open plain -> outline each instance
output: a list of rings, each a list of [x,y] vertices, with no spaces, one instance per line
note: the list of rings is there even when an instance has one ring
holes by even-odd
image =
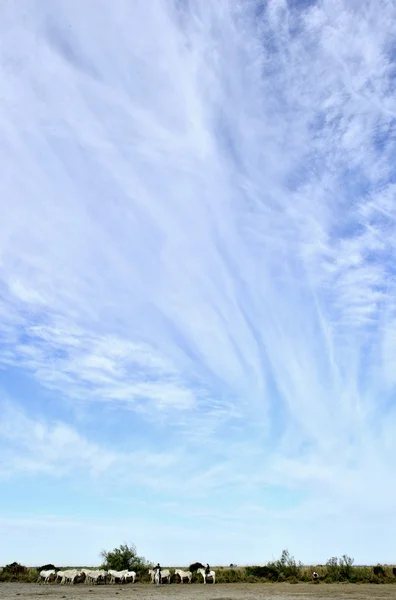
[[[102,600],[115,599],[117,595],[124,600],[153,600],[159,598],[174,598],[178,600],[259,600],[263,599],[280,600],[287,599],[310,600],[328,599],[341,600],[369,600],[396,599],[396,585],[348,584],[321,584],[317,585],[301,583],[293,585],[285,583],[265,584],[222,584],[164,585],[160,587],[148,584],[110,585],[78,585],[70,586],[10,583],[1,583],[0,588],[0,599],[5,600],[16,600],[18,596],[23,600],[76,600]]]

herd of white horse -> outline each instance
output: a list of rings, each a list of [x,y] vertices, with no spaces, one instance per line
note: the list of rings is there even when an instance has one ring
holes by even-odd
[[[127,570],[120,571],[110,570],[71,569],[63,571],[47,570],[42,570],[39,575],[38,581],[43,583],[60,582],[60,584],[71,584],[83,582],[87,584],[110,583],[127,583],[131,581],[135,584],[136,578],[136,572]],[[151,569],[149,572],[152,582],[158,585],[161,583],[171,583],[171,578],[172,572],[168,569],[163,569],[160,574],[158,570]],[[174,575],[179,576],[181,583],[188,579],[188,583],[192,583],[192,572],[179,569],[175,569]],[[215,571],[211,570],[208,574],[202,567],[196,571],[202,575],[204,584],[206,585],[207,577],[215,583]]]
[[[152,581],[158,585],[160,582],[165,583],[166,580],[169,584],[171,581],[171,572],[167,569],[161,570],[161,581],[160,579],[160,575],[158,570],[148,570]],[[181,584],[185,581],[183,580],[188,578],[188,583],[192,583],[192,572],[179,569],[175,569],[174,574],[180,577]],[[215,583],[215,570],[210,570],[208,574],[204,568],[198,568],[197,572],[202,575],[204,584],[206,584],[206,579],[209,578]]]

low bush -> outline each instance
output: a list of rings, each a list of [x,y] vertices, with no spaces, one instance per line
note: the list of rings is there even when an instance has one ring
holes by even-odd
[[[378,565],[373,567],[373,571],[374,575],[379,577],[383,577],[385,576],[385,572],[384,567],[378,564]]]
[[[246,572],[248,576],[251,576],[257,579],[267,579],[269,575],[270,571],[268,567],[266,566],[249,566],[247,567],[246,568]]]
[[[44,566],[37,567],[37,569],[39,572],[49,570],[59,570],[52,564],[45,564],[47,565],[42,565]]]
[[[16,562],[14,562],[3,567],[2,571],[0,573],[0,582],[21,582],[32,583],[37,581],[39,573],[36,568],[31,568],[23,566]]]
[[[283,550],[281,557],[277,560],[268,563],[264,566],[258,566],[246,567],[245,572],[246,570],[247,575],[255,577],[259,579],[264,579],[275,582],[276,581],[286,581],[290,579],[297,580],[301,579],[302,569],[302,563],[297,564],[293,556],[291,556],[287,550]]]
[[[197,571],[200,568],[205,568],[203,564],[199,562],[195,562],[197,563],[194,563],[189,566],[189,570],[193,573]]]
[[[23,575],[27,573],[27,567],[23,566],[16,562],[9,564],[4,567],[3,572],[8,574],[12,576]]]
[[[246,582],[247,573],[246,575],[246,569],[242,568],[234,569],[236,568],[223,568],[216,570],[216,582],[221,583],[229,583]]]

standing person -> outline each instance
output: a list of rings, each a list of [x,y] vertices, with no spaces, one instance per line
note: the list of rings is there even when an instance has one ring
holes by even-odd
[[[157,563],[156,568],[155,566],[154,571],[157,571],[159,574],[159,581],[160,585],[162,583],[161,578],[161,568],[160,563]]]

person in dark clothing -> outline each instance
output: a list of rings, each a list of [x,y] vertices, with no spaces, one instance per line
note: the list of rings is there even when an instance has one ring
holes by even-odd
[[[157,563],[156,568],[155,566],[154,570],[159,573],[159,582],[161,585],[161,568],[160,563]]]
[[[207,564],[205,570],[205,574],[208,575],[210,574],[210,567],[208,563]]]

